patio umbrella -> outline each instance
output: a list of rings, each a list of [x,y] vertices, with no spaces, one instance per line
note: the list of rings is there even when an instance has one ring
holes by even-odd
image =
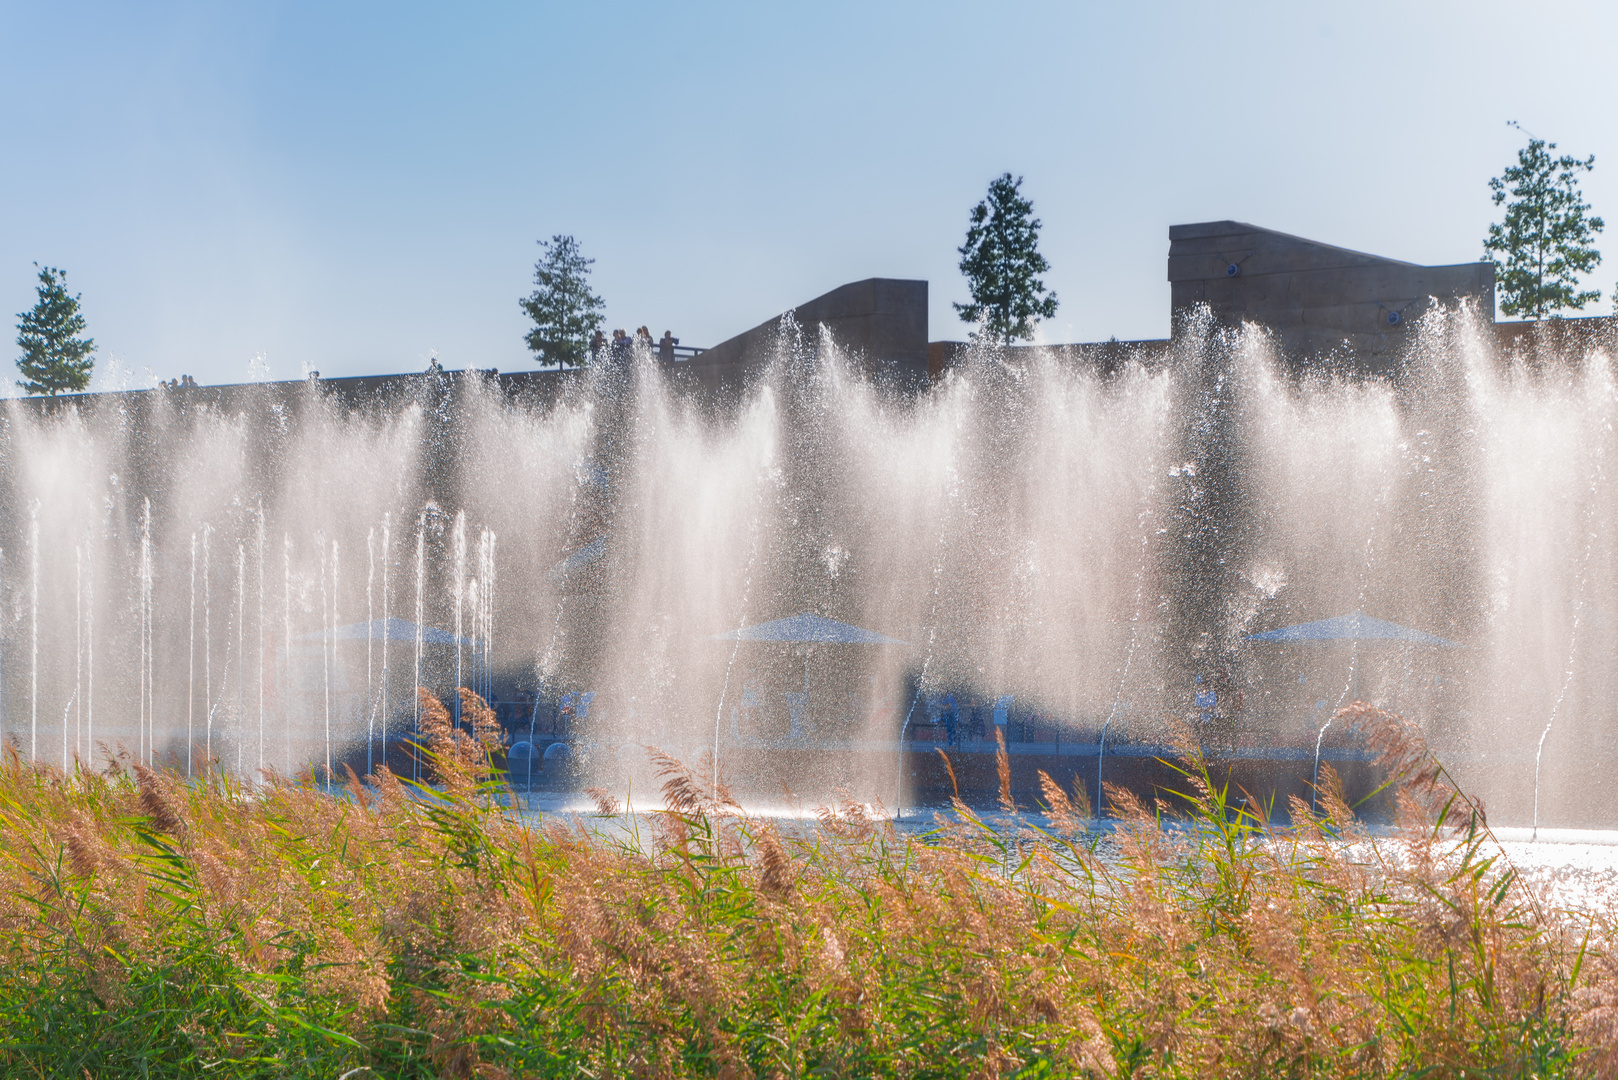
[[[872,631],[810,613],[806,612],[796,615],[711,636],[710,640],[753,641],[765,641],[787,643],[823,643],[907,645],[907,642]]]
[[[744,642],[767,642],[804,645],[804,691],[798,707],[806,712],[809,686],[809,663],[812,646],[819,644],[879,645],[906,645],[910,643],[877,632],[807,612],[714,635],[708,640]],[[715,760],[717,764],[719,739],[719,716],[715,718]]]
[[[416,641],[419,628],[423,644],[474,645],[474,640],[467,638],[457,639],[455,635],[447,631],[427,626],[421,626],[411,621],[395,618],[349,624],[330,631],[317,631],[300,635],[305,640],[352,641],[374,640],[383,641]]]
[[[806,710],[809,685],[809,664],[812,647],[819,644],[890,645],[909,645],[905,641],[808,612],[710,636],[709,640],[748,642],[767,642],[804,645],[805,668],[803,696],[800,707]]]
[[[1460,644],[1416,629],[1369,616],[1357,610],[1347,615],[1298,624],[1247,636],[1246,640],[1261,643],[1279,643],[1317,645],[1345,642],[1383,641],[1400,642],[1439,648],[1462,648]],[[1318,785],[1319,765],[1324,736],[1334,719],[1329,716],[1318,732],[1314,768],[1314,784]],[[1351,693],[1357,698],[1358,663],[1353,666]],[[1311,809],[1315,802],[1315,794],[1312,790]]]
[[[1358,610],[1344,616],[1298,624],[1247,636],[1247,641],[1282,643],[1319,644],[1348,641],[1399,641],[1445,648],[1460,648],[1459,644],[1425,632],[1366,615]]]
[[[905,645],[905,641],[808,612],[711,636],[710,640],[769,642],[804,645],[805,674],[803,696],[799,701],[799,708],[806,711],[809,686],[809,663],[812,646],[818,644]],[[798,720],[802,720],[803,712],[798,712]]]
[[[1357,610],[1347,615],[1297,624],[1247,636],[1245,640],[1254,642],[1320,645],[1345,642],[1386,641],[1409,643],[1441,648],[1462,648],[1460,644],[1416,629],[1366,615]],[[1353,692],[1357,698],[1357,663],[1354,668]]]
[[[601,536],[577,548],[566,555],[547,572],[547,576],[554,579],[566,577],[570,574],[598,562],[607,552],[607,536]]]

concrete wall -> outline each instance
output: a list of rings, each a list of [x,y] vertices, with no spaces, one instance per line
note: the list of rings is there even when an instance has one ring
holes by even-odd
[[[1093,369],[1105,374],[1112,374],[1128,363],[1137,363],[1151,369],[1169,361],[1173,339],[1143,339],[1137,340],[1069,344],[1000,346],[995,352],[1010,359],[1026,358],[1038,353],[1053,355],[1060,363]],[[971,343],[959,341],[934,341],[928,347],[930,377],[936,381],[948,370],[965,363],[972,354],[974,347]]]
[[[874,375],[896,377],[907,383],[924,383],[928,372],[927,314],[928,285],[926,281],[872,278],[840,287],[800,305],[791,312],[812,348],[823,326],[842,347],[859,358]],[[733,389],[745,382],[748,374],[775,357],[783,315],[778,315],[674,367],[707,389]]]
[[[1239,222],[1221,221],[1171,226],[1167,276],[1171,284],[1171,320],[1177,334],[1194,308],[1206,303],[1217,321],[1233,326],[1250,321],[1276,333],[1287,359],[1299,367],[1338,362],[1366,371],[1390,370],[1404,353],[1416,321],[1435,301],[1449,306],[1470,298],[1489,321],[1495,317],[1494,272],[1491,263],[1425,266],[1362,253]],[[1149,364],[1167,359],[1169,341],[1058,345],[1045,347],[1070,362],[1108,368],[1116,365],[1120,354]],[[935,379],[966,356],[966,345],[956,342],[934,342],[930,347],[929,374]],[[1006,351],[1015,354],[1031,347],[1015,345]]]
[[[1610,316],[1547,319],[1538,321],[1504,322],[1494,324],[1494,338],[1502,357],[1533,363],[1553,362],[1558,358],[1582,357],[1596,350],[1605,350],[1610,356],[1618,356],[1618,317]]]
[[[1249,320],[1274,330],[1297,360],[1350,346],[1359,365],[1373,369],[1390,365],[1403,349],[1413,323],[1435,300],[1446,303],[1472,298],[1490,321],[1494,316],[1494,271],[1489,262],[1427,267],[1348,250],[1239,222],[1222,221],[1171,226],[1168,270],[1175,323],[1196,304],[1207,303],[1218,320],[1233,324]]]

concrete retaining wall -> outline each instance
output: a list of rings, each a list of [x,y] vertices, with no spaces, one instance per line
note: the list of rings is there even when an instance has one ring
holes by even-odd
[[[1485,262],[1440,266],[1424,266],[1348,250],[1233,220],[1171,226],[1168,269],[1175,326],[1194,305],[1208,304],[1217,320],[1233,324],[1246,321],[1262,324],[1278,334],[1288,354],[1296,360],[1351,349],[1356,367],[1373,370],[1390,366],[1404,350],[1413,324],[1434,303],[1455,304],[1470,299],[1490,321],[1495,314],[1493,265]]]

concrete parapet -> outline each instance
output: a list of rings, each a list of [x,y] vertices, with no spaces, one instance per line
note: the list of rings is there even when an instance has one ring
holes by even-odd
[[[1151,368],[1163,363],[1169,354],[1173,339],[1143,339],[1139,340],[1039,345],[1015,345],[994,347],[994,352],[1014,361],[1032,359],[1038,355],[1048,356],[1063,364],[1092,369],[1108,375],[1132,362]],[[966,362],[977,347],[966,341],[935,341],[928,344],[929,374],[934,381],[942,378],[946,372]]]
[[[791,314],[811,348],[816,347],[823,326],[840,347],[862,362],[873,375],[895,377],[906,383],[924,383],[928,372],[927,311],[929,285],[926,281],[872,278],[841,286],[673,366],[708,389],[733,389],[745,383],[748,373],[768,363],[776,355],[784,319]]]
[[[1406,348],[1409,325],[1435,303],[1456,304],[1470,299],[1486,319],[1494,318],[1494,269],[1488,262],[1429,267],[1362,253],[1239,222],[1221,221],[1171,227],[1168,269],[1175,322],[1198,304],[1207,304],[1217,320],[1232,325],[1243,322],[1259,323],[1277,334],[1286,353],[1297,362],[1349,348],[1357,366],[1371,371],[1389,367]]]
[[[1584,356],[1597,351],[1605,351],[1610,357],[1618,358],[1618,316],[1595,316],[1497,323],[1493,327],[1496,344],[1502,357],[1534,363]]]

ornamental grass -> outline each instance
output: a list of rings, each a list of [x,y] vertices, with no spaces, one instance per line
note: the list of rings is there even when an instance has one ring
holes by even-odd
[[[0,1067],[14,1077],[1484,1077],[1618,1076],[1618,961],[1608,924],[1586,913],[1552,910],[1503,858],[1478,804],[1459,792],[1418,735],[1397,717],[1356,703],[1344,711],[1383,753],[1400,819],[1394,833],[1368,833],[1327,776],[1316,813],[1294,803],[1288,827],[1217,784],[1189,738],[1180,749],[1185,798],[1150,806],[1124,789],[1107,792],[1118,819],[1101,831],[1059,782],[1044,776],[1043,816],[981,815],[958,801],[929,834],[904,836],[856,804],[828,807],[805,829],[750,817],[718,780],[659,755],[667,810],[640,818],[523,820],[489,766],[496,730],[486,705],[463,690],[467,733],[423,690],[429,787],[381,771],[334,794],[306,777],[246,786],[219,770],[189,780],[109,756],[106,768],[64,770],[11,756],[0,765]]]

